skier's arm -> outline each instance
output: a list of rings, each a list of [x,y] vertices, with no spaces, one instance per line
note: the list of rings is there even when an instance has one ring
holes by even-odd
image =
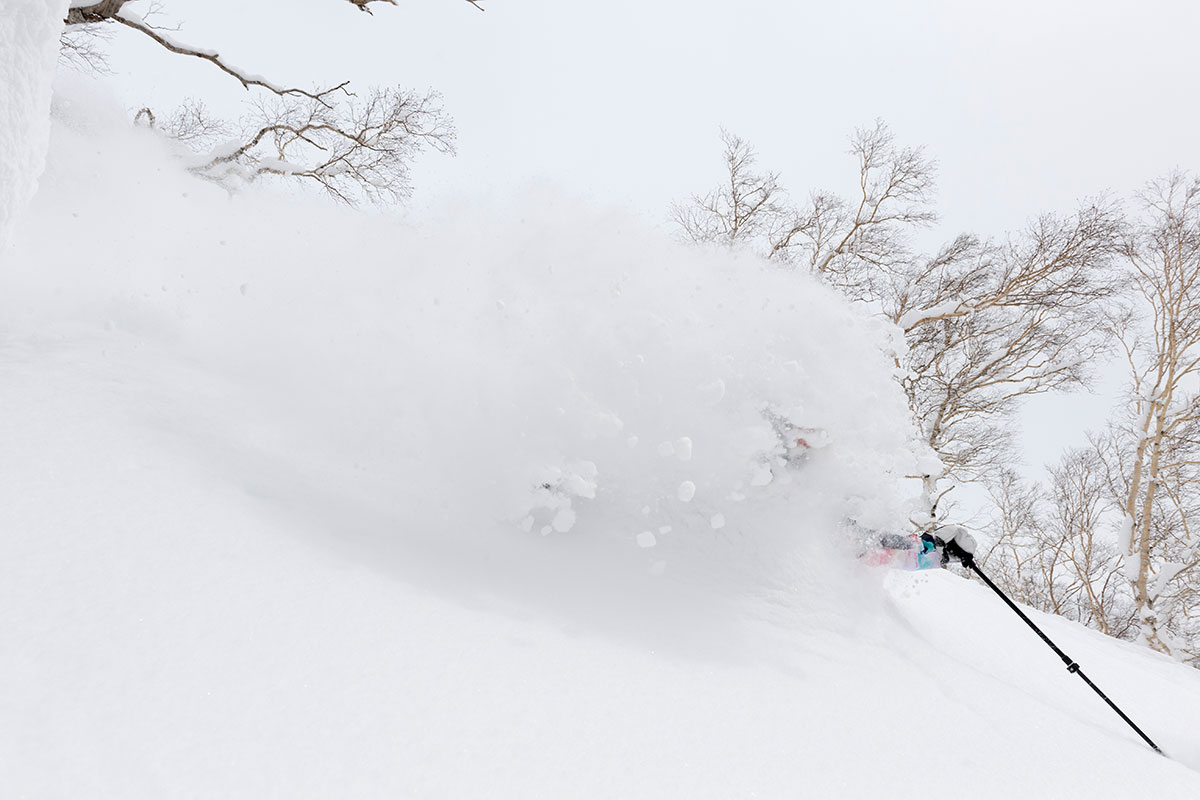
[[[970,566],[973,560],[977,544],[974,538],[963,526],[954,526],[945,526],[935,531],[935,539],[940,539],[942,543],[944,560],[954,559],[966,566]]]

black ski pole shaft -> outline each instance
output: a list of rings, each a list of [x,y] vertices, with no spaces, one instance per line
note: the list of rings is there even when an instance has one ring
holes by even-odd
[[[973,561],[969,560],[965,564],[980,577],[988,587],[994,591],[1062,660],[1067,666],[1068,671],[1077,675],[1157,753],[1165,755],[1161,749],[1097,686],[1089,679],[1076,662],[1067,655],[997,586],[993,583]]]

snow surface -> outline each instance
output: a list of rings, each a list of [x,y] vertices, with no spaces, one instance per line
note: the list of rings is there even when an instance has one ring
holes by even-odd
[[[36,190],[38,178],[42,171],[49,132],[49,112],[52,83],[58,56],[58,43],[67,9],[67,0],[0,0],[0,264],[12,229]]]
[[[135,129],[90,87],[61,83],[48,168],[0,280],[0,647],[0,785],[12,797],[465,798],[1200,797],[1200,675],[1167,659],[1057,619],[1030,613],[1173,758],[1156,757],[985,588],[948,573],[891,573],[862,567],[834,533],[843,514],[883,527],[904,518],[914,465],[904,408],[881,345],[888,332],[816,285],[726,254],[682,249],[629,216],[540,189],[511,197],[505,208],[464,202],[419,227],[256,193],[232,198],[181,173],[150,130]],[[826,432],[830,443],[799,464],[785,465],[766,411]]]

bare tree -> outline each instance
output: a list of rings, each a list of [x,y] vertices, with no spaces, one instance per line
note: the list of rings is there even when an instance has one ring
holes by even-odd
[[[1042,562],[1061,562],[1058,584],[1047,575],[1047,584],[1057,590],[1052,610],[1112,636],[1125,637],[1132,631],[1135,609],[1127,586],[1121,579],[1120,570],[1121,554],[1118,542],[1105,518],[1112,507],[1106,488],[1104,465],[1095,447],[1069,449],[1051,471],[1051,485],[1053,509],[1047,530],[1049,535],[1040,547]]]
[[[988,487],[995,516],[987,527],[990,544],[976,558],[997,583],[1005,587],[1009,593],[1025,604],[1040,608],[1046,607],[1045,592],[1039,581],[1041,572],[1036,562],[1039,542],[1042,537],[1044,497],[1040,487],[1023,482],[1012,469],[1004,469]]]
[[[731,245],[765,239],[769,241],[782,216],[788,213],[777,182],[778,175],[774,173],[760,173],[754,170],[757,159],[757,152],[740,137],[721,129],[721,139],[725,146],[723,154],[728,180],[705,195],[694,195],[688,203],[676,203],[672,209],[673,219],[688,238],[696,242],[720,242]]]
[[[1197,529],[1200,500],[1200,286],[1200,178],[1176,172],[1148,186],[1140,198],[1144,219],[1131,233],[1123,248],[1145,326],[1130,315],[1116,321],[1131,374],[1130,423],[1116,432],[1113,474],[1118,474],[1125,528],[1125,573],[1133,588],[1141,640],[1159,651],[1173,653],[1172,633],[1186,633],[1194,645],[1200,641],[1200,628],[1194,615],[1200,582],[1200,533]]]
[[[1115,508],[1108,490],[1105,465],[1097,447],[1070,449],[1050,471],[1051,481],[1048,490],[1023,482],[1009,469],[991,486],[997,516],[989,530],[991,544],[979,558],[994,580],[1022,602],[1043,611],[1058,614],[1118,638],[1130,638],[1134,629],[1135,608],[1127,582],[1120,577],[1121,554],[1111,517]]]
[[[104,0],[73,3],[68,13],[62,47],[72,60],[90,66],[102,65],[96,37],[109,26],[116,25],[148,37],[169,52],[204,60],[239,82],[244,89],[264,92],[267,98],[254,101],[252,113],[237,126],[210,118],[202,102],[188,101],[160,129],[189,147],[188,168],[200,176],[232,189],[265,176],[286,176],[309,181],[340,201],[352,204],[360,199],[383,201],[403,199],[411,192],[409,164],[423,149],[453,153],[454,130],[436,91],[418,92],[399,88],[371,89],[364,98],[351,91],[348,82],[312,89],[281,85],[236,67],[214,50],[186,45],[130,8],[138,0]],[[154,112],[143,108],[138,119],[158,128]],[[348,0],[370,14],[370,0]],[[220,138],[240,129],[238,138]],[[153,3],[148,10],[158,13],[158,6]]]
[[[814,193],[806,207],[793,214],[790,223],[778,229],[772,243],[771,255],[789,263],[799,263],[853,297],[870,298],[879,295],[880,281],[911,259],[910,238],[915,229],[933,224],[938,219],[931,206],[937,165],[918,148],[896,146],[890,129],[879,120],[871,128],[858,129],[852,137],[850,151],[858,163],[858,189],[849,201],[827,192]]]
[[[850,152],[858,162],[858,188],[852,201],[829,192],[814,192],[802,208],[788,203],[776,173],[755,171],[756,153],[746,141],[722,130],[727,181],[723,187],[674,207],[674,218],[687,239],[697,242],[745,243],[771,260],[794,267],[803,267],[856,298],[869,299],[876,294],[876,282],[895,264],[909,257],[909,238],[913,230],[936,221],[931,205],[935,166],[918,148],[898,148],[888,127],[880,120],[874,126],[854,132]]]

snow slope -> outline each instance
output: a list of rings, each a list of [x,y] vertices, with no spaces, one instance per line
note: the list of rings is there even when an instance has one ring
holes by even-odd
[[[418,226],[267,195],[231,198],[180,173],[152,133],[134,130],[91,87],[62,83],[47,172],[0,277],[0,631],[0,783],[10,797],[415,797],[1200,797],[1200,675],[1159,656],[1039,614],[1043,626],[1173,757],[1156,757],[986,589],[950,574],[887,573],[861,567],[834,531],[843,514],[884,526],[902,519],[913,453],[878,326],[817,285],[731,256],[681,249],[630,217],[539,188],[513,197],[508,208],[457,202]],[[763,409],[826,432],[832,443],[790,467]]]

